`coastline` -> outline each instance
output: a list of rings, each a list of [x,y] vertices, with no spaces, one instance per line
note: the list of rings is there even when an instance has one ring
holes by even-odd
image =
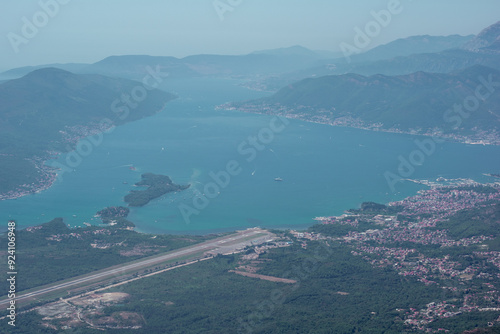
[[[35,162],[35,168],[43,174],[37,179],[37,183],[26,184],[20,185],[17,189],[9,191],[10,192],[0,194],[0,201],[5,200],[12,200],[23,197],[29,195],[39,193],[48,189],[54,184],[57,178],[57,169],[49,166],[45,165],[46,160],[41,160],[41,162]]]
[[[483,139],[457,135],[445,135],[433,132],[421,132],[414,130],[406,131],[393,128],[386,129],[381,127],[382,125],[377,123],[373,124],[362,124],[361,121],[353,118],[341,117],[340,120],[331,121],[326,119],[312,119],[300,114],[291,114],[285,111],[275,113],[267,112],[264,110],[250,110],[234,107],[229,104],[223,104],[215,107],[216,110],[238,111],[240,112],[265,115],[274,115],[291,119],[295,119],[313,123],[346,128],[352,128],[370,131],[423,136],[437,138],[452,142],[470,145],[487,145],[500,146],[500,136],[490,139]],[[61,154],[70,152],[61,152],[47,151],[45,158],[35,157],[31,159],[35,167],[41,174],[37,179],[37,181],[30,184],[24,184],[20,185],[15,189],[5,193],[0,193],[0,201],[7,200],[12,200],[33,194],[39,193],[48,189],[54,184],[57,179],[59,169],[46,165],[47,161],[55,159]],[[97,123],[92,126],[83,126],[67,127],[63,133],[63,145],[69,145],[73,148],[79,141],[90,136],[104,133],[115,125],[110,125],[104,128]]]
[[[34,157],[30,159],[34,165],[35,169],[39,171],[41,175],[37,179],[37,181],[30,184],[24,184],[20,185],[15,189],[4,193],[0,193],[0,201],[7,200],[12,200],[44,191],[50,188],[54,184],[58,177],[58,172],[60,169],[46,165],[47,161],[56,159],[59,155],[71,152],[72,151],[64,152],[50,150],[44,152],[44,157]],[[87,126],[75,126],[65,128],[62,132],[62,145],[73,149],[79,141],[93,135],[101,134],[110,129],[113,126],[104,127],[97,124]]]
[[[29,195],[39,193],[48,189],[54,184],[58,177],[58,172],[60,169],[46,165],[47,161],[56,159],[59,155],[73,152],[78,142],[90,136],[102,134],[117,126],[126,123],[121,123],[117,125],[114,121],[106,122],[92,123],[88,125],[82,125],[68,126],[61,130],[61,144],[69,149],[65,152],[50,150],[43,152],[43,157],[33,157],[29,159],[33,162],[35,168],[43,174],[37,178],[37,181],[30,184],[23,184],[14,189],[4,193],[0,193],[0,201],[17,199]],[[164,110],[168,102],[165,102],[162,107],[151,115],[145,117],[153,116]]]
[[[237,231],[258,227],[263,229],[272,230],[279,230],[283,231],[292,230],[300,232],[305,232],[311,227],[318,224],[324,224],[324,221],[334,218],[338,219],[352,215],[349,211],[354,208],[345,208],[343,213],[339,216],[333,216],[329,215],[322,217],[311,217],[309,222],[305,222],[298,225],[275,225],[271,224],[267,225],[237,226],[203,230],[189,231],[167,230],[169,231],[159,231],[143,229],[139,226],[129,227],[126,229],[145,235],[181,235],[204,236],[231,233]],[[407,179],[408,181],[418,183],[428,187],[428,189],[423,189],[398,200],[381,203],[389,207],[401,203],[408,202],[415,198],[434,192],[440,189],[453,189],[463,187],[475,187],[486,186],[495,187],[500,189],[500,181],[492,182],[480,182],[470,179],[446,179],[441,183],[428,180],[419,180]],[[105,227],[114,225],[104,223],[95,225]],[[23,229],[32,228],[41,224],[24,227]],[[85,228],[79,226],[71,228]],[[94,217],[98,217],[97,213]],[[359,205],[363,204],[360,201]]]
[[[324,116],[312,115],[301,112],[293,114],[296,110],[279,105],[262,105],[258,106],[252,105],[243,105],[240,107],[236,107],[231,103],[226,103],[215,107],[216,110],[237,111],[247,113],[275,116],[300,120],[312,123],[321,124],[339,127],[352,128],[377,132],[391,133],[422,136],[435,138],[457,143],[472,145],[487,145],[500,146],[500,134],[496,133],[483,133],[483,135],[468,136],[456,134],[444,134],[437,128],[430,130],[414,129],[404,130],[397,128],[383,128],[383,123],[367,123],[361,119],[350,116],[342,116],[332,120],[325,115],[332,112],[327,110],[321,109],[316,110],[318,114],[325,114]]]

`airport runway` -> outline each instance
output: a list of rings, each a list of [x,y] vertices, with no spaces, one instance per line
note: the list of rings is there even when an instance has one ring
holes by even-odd
[[[74,278],[66,282],[49,286],[27,293],[16,294],[16,303],[30,298],[39,297],[44,295],[62,290],[68,290],[75,287],[84,288],[84,283],[95,284],[101,281],[122,275],[141,268],[148,267],[188,255],[206,251],[215,252],[219,250],[223,253],[229,253],[231,249],[237,250],[256,242],[260,243],[264,242],[273,235],[265,230],[254,228],[223,237],[190,246],[164,254],[148,257],[131,264],[123,264],[119,266],[114,266],[107,270],[99,270],[99,273],[82,275]],[[0,302],[0,307],[7,307],[10,301],[7,296],[3,296]]]

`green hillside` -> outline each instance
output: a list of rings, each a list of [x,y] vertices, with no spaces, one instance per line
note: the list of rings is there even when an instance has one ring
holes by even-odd
[[[19,79],[8,81],[0,85],[0,139],[0,196],[14,197],[19,193],[31,192],[43,186],[51,176],[49,171],[42,162],[55,152],[66,152],[72,150],[78,139],[105,129],[152,115],[161,110],[167,102],[176,96],[163,91],[146,89],[141,83],[129,80],[115,79],[97,75],[76,75],[60,69],[48,68],[34,71]]]
[[[450,74],[439,74],[420,72],[399,76],[374,75],[369,77],[356,74],[348,74],[336,76],[328,76],[312,79],[306,79],[283,88],[271,97],[250,101],[230,104],[230,108],[235,108],[240,110],[276,114],[313,121],[333,124],[337,121],[347,117],[354,119],[362,126],[372,126],[377,123],[381,129],[399,129],[403,131],[418,129],[422,132],[437,130],[449,134],[469,135],[481,131],[495,132],[500,128],[500,115],[497,110],[500,105],[500,95],[494,93],[500,81],[500,72],[484,66],[476,66]],[[452,110],[455,104],[462,105],[462,110],[474,109],[467,118]],[[484,99],[477,99],[475,95],[479,86]],[[487,88],[485,82],[492,82]],[[488,89],[493,90],[492,94]]]

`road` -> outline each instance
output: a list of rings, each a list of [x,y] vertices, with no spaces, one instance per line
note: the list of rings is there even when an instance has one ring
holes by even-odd
[[[265,230],[254,228],[223,237],[190,246],[164,254],[146,258],[137,262],[130,264],[125,264],[108,269],[101,270],[95,274],[88,274],[76,277],[66,282],[43,288],[27,293],[16,295],[16,303],[25,300],[36,297],[40,297],[44,295],[62,290],[66,291],[77,286],[81,288],[83,284],[87,283],[91,284],[122,275],[128,272],[132,272],[141,268],[153,266],[170,260],[174,260],[192,254],[209,251],[214,252],[223,248],[224,253],[228,253],[228,249],[232,248],[235,250],[240,249],[258,239],[261,243],[273,235]],[[0,308],[8,306],[10,299],[4,298],[0,301]]]

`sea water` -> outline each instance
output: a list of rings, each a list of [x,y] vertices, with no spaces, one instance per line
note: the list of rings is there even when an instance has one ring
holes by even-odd
[[[206,233],[255,227],[303,227],[314,223],[313,217],[343,214],[344,210],[358,207],[364,200],[384,203],[402,199],[426,187],[408,181],[396,183],[392,189],[384,176],[388,171],[397,174],[401,156],[408,161],[412,153],[420,150],[414,141],[427,139],[422,137],[337,127],[290,119],[285,126],[273,116],[250,114],[240,112],[215,110],[215,106],[226,102],[257,98],[271,93],[251,91],[239,86],[240,82],[235,80],[196,79],[192,80],[168,80],[162,88],[178,95],[178,99],[169,102],[163,111],[153,116],[115,128],[113,132],[103,134],[103,141],[93,146],[91,152],[69,171],[62,172],[52,187],[40,193],[13,200],[0,201],[1,220],[16,219],[19,227],[33,226],[61,216],[69,226],[81,226],[85,223],[99,224],[100,220],[94,217],[96,212],[108,206],[126,205],[122,199],[140,179],[141,174],[149,172],[167,175],[177,184],[191,184],[190,188],[184,191],[165,195],[140,208],[131,208],[129,219],[135,223],[139,231],[155,233]],[[421,164],[415,166],[409,179],[470,178],[480,181],[495,181],[482,173],[499,173],[500,159],[500,147],[448,143],[437,144],[433,153],[425,154]],[[212,176],[224,174],[230,162],[237,165],[237,173],[217,183]],[[260,134],[268,134],[253,154],[242,152],[251,147],[251,138]],[[57,159],[57,163],[66,164],[67,155],[63,154]],[[280,131],[272,131],[278,124]]]

